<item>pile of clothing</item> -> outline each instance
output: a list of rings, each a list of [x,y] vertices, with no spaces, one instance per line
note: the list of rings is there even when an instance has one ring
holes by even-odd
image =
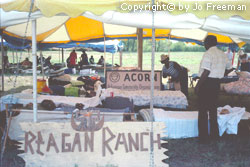
[[[78,77],[76,81],[74,81],[72,80],[70,75],[69,74],[65,74],[63,70],[59,70],[52,73],[51,74],[48,80],[49,87],[50,91],[46,90],[46,91],[53,95],[67,96],[82,97],[92,97],[96,96],[96,92],[99,86],[103,85],[103,83],[101,81],[101,77],[97,76],[84,76]]]
[[[227,93],[231,94],[246,95],[250,95],[250,73],[245,71],[243,72],[241,72],[237,73],[239,77],[239,80],[237,81],[228,83],[224,85],[224,89]]]

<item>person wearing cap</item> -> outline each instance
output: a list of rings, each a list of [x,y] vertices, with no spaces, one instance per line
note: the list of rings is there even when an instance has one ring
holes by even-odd
[[[228,73],[227,69],[231,69],[231,63],[229,60],[227,55],[216,47],[217,43],[217,39],[214,35],[209,35],[204,39],[204,44],[206,51],[203,56],[200,64],[199,73],[200,78],[195,88],[195,92],[198,96],[198,119],[199,141],[201,143],[207,143],[211,140],[215,140],[219,138],[219,133],[217,119],[217,104],[218,94],[220,90],[220,84],[219,79],[223,78],[226,73]],[[210,137],[208,131],[208,114],[209,112],[210,132]]]
[[[181,91],[186,95],[184,96],[188,97],[188,72],[187,68],[184,67],[180,65],[176,62],[172,61],[169,61],[169,56],[167,55],[162,54],[161,57],[161,63],[164,64],[163,69],[162,67],[162,72],[163,78],[165,78],[169,76],[171,76],[171,81],[177,83],[179,82],[180,83]]]

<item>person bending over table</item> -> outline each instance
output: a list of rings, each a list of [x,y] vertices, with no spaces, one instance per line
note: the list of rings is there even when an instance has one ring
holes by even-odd
[[[200,65],[199,74],[200,78],[195,88],[195,92],[198,96],[198,122],[199,138],[199,142],[204,144],[209,142],[211,140],[217,140],[219,136],[219,133],[217,119],[217,104],[218,96],[220,89],[220,79],[224,77],[225,71],[227,69],[231,69],[231,63],[225,53],[216,47],[217,43],[217,38],[209,34],[205,39],[204,44],[206,51],[203,56]],[[208,126],[208,113],[209,111],[210,125],[210,137],[209,139]]]
[[[188,72],[187,68],[184,67],[180,65],[176,62],[172,61],[169,61],[169,56],[167,55],[162,54],[161,57],[161,63],[164,64],[164,65],[162,69],[162,73],[164,79],[165,78],[169,76],[171,76],[171,81],[175,82],[180,84],[180,88],[182,92],[183,93],[184,93],[187,98],[188,96]]]

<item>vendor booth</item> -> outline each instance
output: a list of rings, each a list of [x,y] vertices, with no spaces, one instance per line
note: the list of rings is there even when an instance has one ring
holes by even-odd
[[[164,151],[161,147],[162,137],[171,138],[178,138],[197,137],[197,112],[182,111],[178,112],[171,111],[172,109],[185,110],[188,105],[187,97],[180,91],[161,90],[161,73],[154,70],[155,56],[155,38],[173,39],[201,44],[207,35],[215,35],[220,45],[235,47],[240,47],[250,40],[250,16],[241,13],[243,18],[230,15],[225,19],[205,13],[204,17],[198,18],[195,14],[182,12],[178,15],[165,11],[142,11],[128,12],[115,10],[121,6],[120,1],[60,1],[22,1],[1,2],[1,14],[8,16],[1,19],[2,36],[7,42],[21,46],[32,45],[33,89],[1,97],[1,111],[6,111],[10,116],[5,127],[5,140],[7,140],[6,134],[10,133],[10,137],[24,142],[23,148],[25,152],[23,156],[28,166],[39,164],[52,163],[57,156],[57,161],[53,162],[58,166],[66,164],[70,166],[87,165],[107,165],[111,162],[123,166],[144,166],[149,164],[153,166],[163,166]],[[37,84],[37,48],[57,47],[61,48],[74,46],[84,46],[84,42],[91,42],[104,41],[97,49],[103,51],[105,58],[108,47],[107,39],[128,39],[130,38],[138,38],[138,70],[108,71],[104,65],[105,80],[98,76],[79,76],[75,82],[62,70],[56,70],[51,73],[56,80],[45,81],[41,80]],[[244,108],[233,108],[226,106],[230,114],[220,117],[220,132],[236,133],[235,128],[243,116],[248,117]],[[143,71],[142,60],[142,47],[141,43],[143,38],[152,38],[152,44],[151,71]],[[139,113],[145,122],[128,125],[128,122],[135,121]],[[147,5],[148,1],[138,1],[123,1],[128,4],[135,3]],[[135,106],[146,107],[137,113],[133,110]],[[98,160],[93,158],[99,151]],[[9,126],[11,122],[19,128]],[[218,108],[219,116],[223,108]],[[84,145],[80,143],[84,137]],[[85,157],[83,162],[80,156]],[[48,8],[49,4],[54,7]]]

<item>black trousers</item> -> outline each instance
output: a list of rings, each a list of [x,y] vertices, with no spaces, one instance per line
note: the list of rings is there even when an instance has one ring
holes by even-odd
[[[184,69],[180,72],[180,77],[181,79],[180,80],[181,92],[185,94],[186,97],[188,97],[188,72],[186,68],[182,68]]]
[[[198,118],[198,122],[199,136],[200,140],[207,140],[209,136],[208,129],[208,114],[209,112],[210,131],[210,135],[213,140],[213,138],[215,139],[219,137],[219,133],[217,119],[217,107],[218,95],[220,88],[220,86],[219,79],[211,78],[207,78],[205,82],[200,87],[200,89],[198,93],[198,111],[199,109]]]

